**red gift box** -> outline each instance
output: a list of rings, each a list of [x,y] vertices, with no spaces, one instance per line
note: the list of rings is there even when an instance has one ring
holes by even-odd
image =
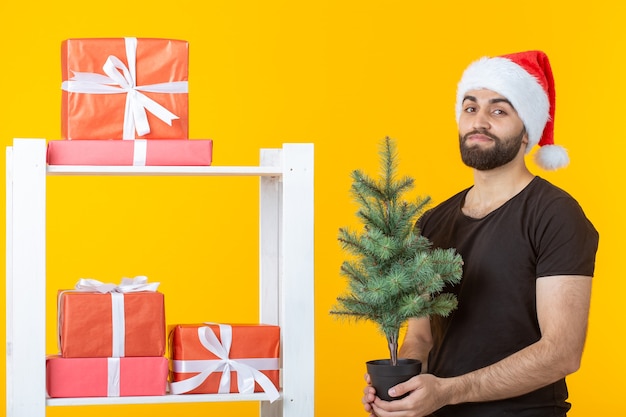
[[[131,139],[140,137],[146,139],[188,139],[188,42],[180,40],[145,38],[86,38],[65,40],[62,45],[62,139]]]
[[[279,397],[279,366],[280,326],[257,324],[188,324],[186,325],[176,325],[170,332],[169,339],[171,360],[170,389],[172,394],[215,393],[241,393],[266,392],[271,402]]]
[[[59,341],[61,356],[65,358],[98,357],[163,356],[165,352],[165,326],[164,297],[162,293],[149,291],[122,293],[110,293],[59,291]]]
[[[52,165],[83,165],[148,166],[209,166],[212,162],[212,140],[208,139],[202,140],[137,140],[82,140],[78,141],[60,140],[48,141],[47,162]]]
[[[46,362],[46,383],[48,395],[53,398],[86,397],[149,396],[166,395],[168,367],[168,360],[164,357],[103,358],[63,358],[55,356],[49,356]]]

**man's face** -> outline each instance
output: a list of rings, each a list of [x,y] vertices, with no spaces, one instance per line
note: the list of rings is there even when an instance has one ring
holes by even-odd
[[[469,91],[465,96],[459,121],[459,137],[461,156],[464,163],[470,167],[480,170],[489,170],[497,168],[510,162],[518,156],[523,143],[527,143],[527,137],[523,123],[509,101],[504,97],[490,90],[481,89]]]

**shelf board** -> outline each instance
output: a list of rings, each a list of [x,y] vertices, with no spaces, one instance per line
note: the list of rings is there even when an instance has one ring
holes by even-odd
[[[273,166],[90,166],[58,165],[47,165],[47,175],[68,175],[91,176],[107,176],[111,175],[124,176],[153,176],[166,175],[170,176],[174,175],[185,176],[282,176],[282,168]]]
[[[261,401],[268,401],[267,393],[262,393],[242,394],[194,394],[174,395],[168,394],[161,396],[94,397],[66,398],[46,398],[46,406],[71,406],[94,405],[145,404],[185,403],[224,402]]]

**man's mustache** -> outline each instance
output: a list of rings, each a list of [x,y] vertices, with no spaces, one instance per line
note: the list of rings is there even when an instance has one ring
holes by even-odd
[[[466,141],[469,136],[478,134],[486,136],[494,140],[495,141],[500,141],[500,138],[482,129],[476,129],[472,131],[467,133],[462,137],[464,143]]]

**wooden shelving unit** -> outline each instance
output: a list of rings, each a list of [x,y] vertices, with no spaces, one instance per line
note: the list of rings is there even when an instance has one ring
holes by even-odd
[[[45,139],[14,139],[13,145],[6,148],[6,362],[7,417],[44,417],[48,406],[246,401],[259,401],[261,417],[314,417],[314,287],[313,210],[314,149],[312,144],[284,144],[280,149],[261,149],[259,166],[163,167],[77,166],[47,166],[46,161],[47,146]],[[46,398],[45,350],[46,340],[46,178],[53,175],[109,176],[258,176],[260,180],[259,222],[260,226],[260,270],[259,284],[260,306],[259,317],[261,323],[276,324],[281,327],[281,365],[282,385],[281,398],[270,404],[265,393],[240,394],[174,395],[143,397]]]

